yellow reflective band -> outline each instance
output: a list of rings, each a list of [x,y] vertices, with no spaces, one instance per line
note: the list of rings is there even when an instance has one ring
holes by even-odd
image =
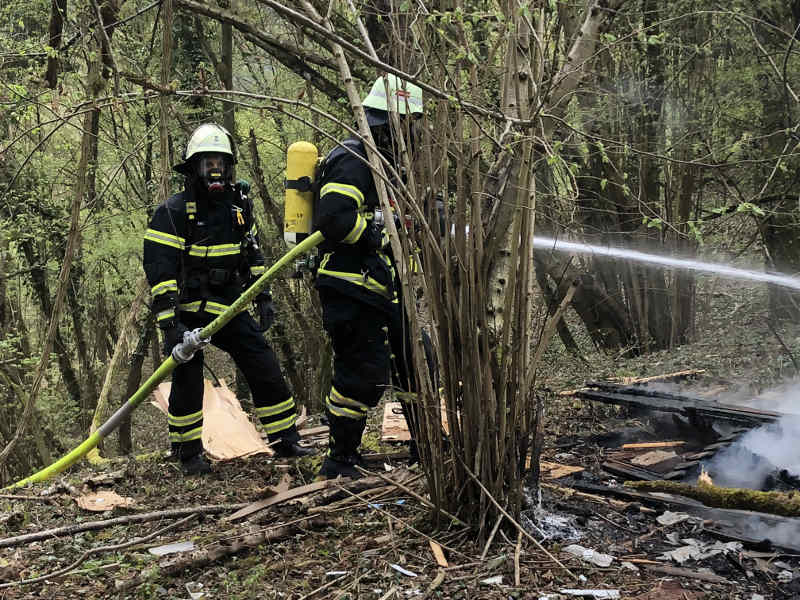
[[[295,403],[292,396],[289,399],[276,405],[256,408],[256,413],[258,417],[264,417],[276,415],[295,408]]]
[[[364,197],[361,191],[356,187],[348,184],[332,183],[328,183],[322,187],[320,194],[320,198],[322,198],[329,193],[337,193],[351,198],[356,201],[356,205],[360,208],[364,201]]]
[[[317,275],[325,275],[346,281],[359,286],[364,287],[370,291],[377,293],[387,298],[389,297],[388,288],[369,277],[357,274],[328,270],[320,268]]]
[[[202,425],[185,433],[173,432],[169,432],[169,438],[170,442],[177,443],[186,442],[202,438]]]
[[[333,253],[326,253],[322,260],[318,271],[318,275],[326,275],[335,278],[340,279],[365,288],[372,292],[377,293],[389,299],[389,294],[388,287],[381,284],[368,276],[359,274],[329,270],[325,268]]]
[[[203,410],[183,416],[175,416],[171,414],[168,414],[168,424],[179,427],[191,425],[200,421],[203,417]]]
[[[186,203],[185,201],[185,206],[187,213],[195,213],[196,211],[196,202],[192,201],[187,201]]]
[[[208,258],[240,254],[240,244],[236,244],[225,244],[208,246],[196,245],[190,246],[189,255],[204,258]]]
[[[177,292],[178,288],[177,281],[173,279],[174,280],[167,280],[157,284],[151,288],[151,295],[154,297],[163,294],[167,292],[173,291]]]
[[[204,310],[210,314],[221,314],[227,310],[230,306],[217,302],[207,301]],[[196,301],[188,303],[182,303],[178,306],[182,311],[191,312],[199,312],[201,307],[202,301]]]
[[[229,307],[229,305],[227,305],[215,302],[208,301],[205,307],[205,311],[211,314],[221,314],[225,312]]]
[[[367,221],[364,216],[358,213],[356,222],[352,230],[348,234],[342,241],[348,244],[353,244],[357,242],[366,228],[367,226]]]
[[[265,266],[261,265],[263,266],[252,266],[250,267],[250,271],[251,275],[258,276],[259,276],[265,272]]]
[[[163,311],[161,311],[156,314],[156,318],[158,322],[171,318],[175,317],[176,314],[174,308],[170,308]]]
[[[202,425],[198,427],[187,432],[182,435],[182,441],[186,442],[202,438]]]
[[[333,415],[358,420],[362,419],[366,417],[366,411],[360,411],[338,406],[332,403],[332,402],[329,396],[326,400],[326,407]]]
[[[147,229],[144,238],[145,240],[169,246],[178,249],[183,250],[185,245],[185,239],[180,237],[163,232],[152,229]]]
[[[296,420],[297,416],[296,412],[291,415],[279,421],[272,423],[266,424],[262,424],[264,431],[268,434],[274,434],[289,428],[294,425]]]
[[[332,386],[330,394],[331,400],[337,404],[351,407],[364,412],[365,413],[369,411],[369,406],[354,399],[344,396],[333,387]]]

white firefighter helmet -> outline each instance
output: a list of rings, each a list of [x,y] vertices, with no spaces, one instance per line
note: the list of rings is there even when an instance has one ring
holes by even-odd
[[[188,140],[182,163],[173,167],[177,171],[184,174],[190,174],[192,158],[203,153],[218,153],[230,156],[231,165],[236,162],[234,143],[231,134],[222,126],[212,123],[208,123],[200,126],[193,132]]]

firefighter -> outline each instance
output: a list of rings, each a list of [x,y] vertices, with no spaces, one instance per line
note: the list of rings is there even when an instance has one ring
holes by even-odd
[[[326,413],[330,426],[329,449],[319,473],[320,478],[360,477],[356,466],[362,462],[358,450],[369,410],[377,405],[390,380],[396,387],[412,432],[416,429],[411,405],[416,387],[411,376],[409,331],[400,295],[401,289],[383,225],[377,192],[363,143],[351,137],[327,155],[318,179],[319,199],[315,214],[315,227],[324,235],[315,282],[323,308],[323,324],[332,342],[334,363],[332,385],[326,400]],[[413,130],[413,122],[423,115],[422,93],[419,87],[388,75],[388,99],[383,76],[375,82],[363,103],[371,132],[381,153],[399,171],[397,146],[389,119],[389,102],[392,102],[406,132]],[[408,136],[407,145],[413,146],[413,136]],[[412,440],[412,456],[417,453]]]
[[[183,340],[184,333],[207,325],[227,308],[265,270],[263,256],[259,248],[251,203],[247,197],[247,183],[233,183],[235,148],[231,135],[218,124],[203,124],[190,135],[182,162],[173,168],[185,177],[184,190],[157,207],[144,237],[143,265],[152,293],[152,307],[162,334],[165,354],[169,355],[174,347]],[[255,300],[259,324],[245,311],[238,314],[211,338],[211,343],[229,354],[244,375],[252,392],[256,414],[278,457],[303,456],[313,451],[298,445],[295,402],[281,372],[276,355],[263,336],[275,319],[275,310],[269,291],[263,291]],[[203,398],[203,353],[200,349],[189,361],[178,365],[173,372],[168,414],[169,434],[173,454],[179,458],[185,475],[207,474],[211,469],[202,452]]]

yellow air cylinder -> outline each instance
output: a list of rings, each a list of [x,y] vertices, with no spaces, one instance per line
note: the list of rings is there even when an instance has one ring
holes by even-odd
[[[318,160],[318,150],[314,144],[304,141],[299,141],[290,145],[287,151],[284,214],[284,239],[289,247],[293,247],[308,237],[311,233],[313,217],[313,191],[312,187],[315,170]]]

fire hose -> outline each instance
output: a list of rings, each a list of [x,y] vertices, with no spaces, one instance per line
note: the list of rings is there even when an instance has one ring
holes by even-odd
[[[82,458],[118,427],[121,422],[138,407],[145,398],[181,363],[190,360],[196,351],[210,341],[211,337],[223,327],[235,316],[246,309],[248,305],[266,286],[282,268],[292,263],[296,257],[312,249],[322,241],[324,236],[319,232],[315,232],[291,249],[263,274],[226,310],[204,328],[186,332],[183,342],[177,345],[173,351],[139,389],[104,423],[83,442],[51,465],[7,487],[14,488],[45,480],[61,472]]]

